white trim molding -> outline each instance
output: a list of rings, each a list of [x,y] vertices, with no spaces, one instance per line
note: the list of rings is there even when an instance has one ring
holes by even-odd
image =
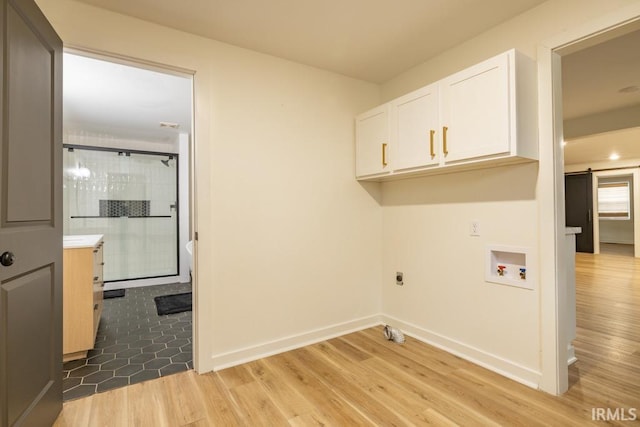
[[[563,394],[568,388],[567,350],[566,337],[569,320],[566,305],[566,266],[562,259],[565,238],[563,177],[564,171],[561,141],[563,134],[561,111],[562,107],[560,89],[561,74],[560,55],[576,51],[637,28],[640,23],[640,1],[601,16],[597,19],[570,29],[540,44],[537,51],[540,146],[540,171],[539,190],[540,236],[539,257],[541,294],[541,354],[542,373],[540,389],[553,394]]]
[[[225,353],[215,354],[211,356],[214,371],[215,371],[238,365],[299,348],[372,327],[377,326],[381,324],[381,315],[374,315],[309,331],[296,335],[292,335]]]
[[[537,371],[509,360],[437,333],[433,332],[411,323],[405,322],[390,316],[382,315],[382,319],[385,323],[401,329],[403,333],[425,343],[462,358],[475,364],[525,385],[535,389],[539,388],[541,373]]]
[[[384,314],[379,314],[294,335],[229,352],[212,355],[213,371],[221,370],[292,350],[365,329],[386,324],[390,324],[401,329],[403,333],[427,344],[459,357],[532,388],[538,389],[541,376],[540,372],[456,340]],[[380,339],[384,340],[381,329]]]

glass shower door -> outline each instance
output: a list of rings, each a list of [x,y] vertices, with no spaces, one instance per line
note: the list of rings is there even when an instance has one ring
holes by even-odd
[[[64,154],[64,201],[65,217],[64,234],[104,234],[104,281],[117,281],[178,275],[179,269],[178,252],[177,155],[121,151],[101,150],[85,147],[67,147]]]

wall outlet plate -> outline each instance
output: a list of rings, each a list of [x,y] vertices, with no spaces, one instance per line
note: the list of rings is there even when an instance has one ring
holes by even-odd
[[[471,220],[469,231],[471,236],[480,236],[480,222],[477,220],[473,220],[472,222]]]

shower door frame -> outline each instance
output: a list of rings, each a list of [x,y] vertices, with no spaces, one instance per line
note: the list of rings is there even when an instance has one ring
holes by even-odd
[[[146,155],[167,156],[171,156],[175,158],[176,166],[176,199],[175,203],[176,221],[176,242],[175,246],[176,254],[176,273],[163,275],[140,277],[109,280],[105,280],[104,283],[124,282],[151,279],[157,279],[169,277],[180,277],[180,212],[179,203],[180,199],[179,182],[180,175],[179,164],[179,153],[158,152],[145,150],[127,149],[123,149],[108,147],[104,147],[76,144],[63,144],[63,149],[74,149],[84,150],[135,154]],[[93,218],[93,216],[76,216],[72,218]]]

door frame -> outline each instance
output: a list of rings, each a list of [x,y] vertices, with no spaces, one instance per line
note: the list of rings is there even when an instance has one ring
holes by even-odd
[[[600,254],[600,234],[599,217],[597,207],[597,190],[599,182],[599,178],[618,177],[625,177],[632,176],[632,192],[633,202],[632,211],[634,226],[634,257],[640,257],[640,190],[637,185],[640,185],[640,170],[637,168],[627,168],[608,171],[593,172],[593,190],[594,234],[594,254]]]
[[[188,161],[189,167],[188,176],[190,187],[190,194],[188,199],[189,207],[189,239],[193,241],[193,270],[191,276],[191,283],[193,295],[192,316],[192,353],[194,370],[199,373],[206,368],[206,362],[201,360],[198,330],[199,307],[198,302],[198,249],[197,238],[198,222],[197,205],[198,183],[196,169],[196,115],[196,88],[195,81],[196,71],[171,65],[89,48],[65,44],[62,53],[68,53],[139,68],[162,73],[186,77],[191,80],[191,105],[192,111],[191,115],[190,136],[188,143]]]
[[[541,325],[541,374],[540,389],[558,395],[568,390],[568,356],[567,341],[569,324],[567,302],[567,266],[563,258],[565,247],[564,165],[562,142],[563,136],[561,87],[561,55],[585,48],[585,42],[596,44],[640,27],[640,3],[624,7],[564,32],[539,44],[537,50],[538,72],[539,132],[539,193],[540,267],[541,307],[540,311]]]

